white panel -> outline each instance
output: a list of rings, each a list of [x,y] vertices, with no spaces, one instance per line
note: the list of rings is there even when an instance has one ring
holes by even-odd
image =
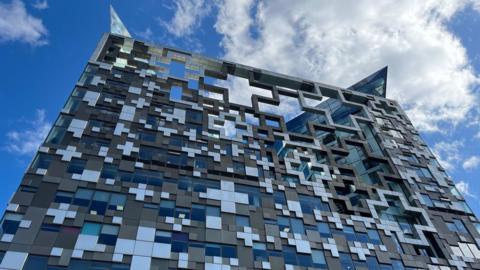
[[[151,258],[150,257],[138,256],[133,256],[132,258],[132,262],[130,268],[131,269],[150,269],[151,262]]]
[[[208,216],[207,214],[206,219],[206,227],[212,229],[220,229],[222,228],[222,224],[221,217],[212,216]]]
[[[117,239],[117,240],[114,253],[124,254],[128,254],[129,255],[133,254],[135,246],[135,242],[134,240],[126,239],[119,239],[121,238]]]
[[[171,244],[159,243],[155,243],[154,242],[153,247],[152,257],[159,258],[163,258],[167,259],[171,258]]]
[[[141,226],[138,228],[137,235],[137,240],[140,240],[153,242],[155,238],[155,228],[145,227]]]
[[[11,251],[7,251],[4,256],[1,264],[0,265],[1,269],[12,269],[18,270],[22,269],[29,253]]]
[[[140,241],[136,241],[135,244],[134,255],[147,256],[152,256],[153,242]]]

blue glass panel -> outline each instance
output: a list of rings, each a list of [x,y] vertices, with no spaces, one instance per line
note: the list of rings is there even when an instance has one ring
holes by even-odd
[[[221,247],[222,257],[227,258],[236,258],[237,256],[237,254],[236,247],[232,246],[228,246],[224,245]]]
[[[247,216],[243,216],[237,215],[235,216],[236,224],[237,226],[246,227],[250,227],[249,217]]]
[[[181,87],[177,86],[173,86],[171,87],[170,96],[170,100],[172,100],[176,101],[181,100],[182,96],[182,91],[183,91]]]
[[[188,82],[188,87],[191,89],[198,89],[198,80],[189,79]]]
[[[379,266],[378,262],[376,258],[377,257],[372,256],[368,256],[366,257],[366,261],[368,268],[368,269],[377,270],[381,269],[379,267]]]
[[[214,216],[219,217],[220,215],[220,208],[218,207],[211,206],[207,206],[206,209],[206,214],[210,216]]]
[[[28,270],[39,270],[46,269],[48,262],[48,257],[40,256],[29,255],[24,265],[23,269]]]
[[[182,242],[174,241],[172,243],[171,251],[174,252],[178,252],[176,253],[183,252],[188,252],[188,244],[186,242]]]
[[[19,227],[20,221],[11,220],[7,220],[7,219],[3,221],[2,228],[3,233],[11,234],[15,234],[17,231]]]
[[[220,257],[221,255],[221,249],[219,245],[213,244],[206,244],[205,247],[205,255],[208,256],[216,256]]]
[[[174,216],[174,212],[175,202],[173,201],[164,200],[160,202],[159,215],[162,216]]]
[[[206,213],[205,208],[204,206],[192,204],[191,215],[191,219],[194,220],[201,221],[205,221],[206,219]]]
[[[175,77],[179,78],[183,78],[185,74],[185,64],[183,63],[172,60],[170,64],[169,70],[169,74],[174,76]]]
[[[292,218],[291,220],[292,230],[294,233],[305,234],[305,229],[303,223],[304,222],[300,219]]]
[[[155,238],[155,242],[162,243],[170,243],[172,239],[172,236],[171,232],[163,231],[156,231]]]
[[[82,229],[81,234],[93,235],[98,236],[100,232],[101,226],[101,224],[93,223],[88,223],[88,222],[84,224]]]
[[[102,233],[99,237],[98,243],[100,244],[111,245],[115,245],[117,240],[117,235],[103,234]]]
[[[75,158],[72,158],[70,162],[68,167],[67,172],[73,174],[82,174],[86,164],[86,160],[79,159]]]
[[[368,229],[367,232],[369,238],[369,242],[373,244],[382,244],[380,237],[377,231],[373,229]]]
[[[312,250],[312,260],[314,264],[325,265],[326,263],[324,255],[322,251],[318,250]]]

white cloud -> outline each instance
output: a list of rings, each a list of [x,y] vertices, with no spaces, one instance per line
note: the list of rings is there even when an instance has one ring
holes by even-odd
[[[480,11],[480,0],[473,0],[472,4],[474,9],[478,11],[479,13]]]
[[[41,19],[34,17],[28,13],[23,2],[19,0],[12,0],[12,3],[0,3],[0,42],[13,41],[20,41],[34,46],[38,46],[47,44],[46,36],[48,32]]]
[[[397,100],[401,103],[416,126],[423,131],[441,131],[440,123],[456,125],[465,119],[464,115],[475,106],[475,98],[471,89],[479,81],[468,61],[466,50],[455,36],[449,32],[446,25],[453,15],[467,5],[468,1],[431,0],[423,1],[384,1],[380,2],[372,0],[338,1],[267,1],[240,0],[220,2],[215,29],[223,36],[221,44],[225,51],[225,58],[231,60],[250,65],[340,86],[348,86],[385,65],[389,65],[389,72],[387,96]]]
[[[144,31],[138,32],[135,34],[139,37],[144,40],[152,42],[153,40],[153,32],[150,27],[147,27]]]
[[[433,146],[432,151],[435,155],[440,163],[446,170],[450,171],[454,169],[455,167],[461,160],[460,150],[464,145],[463,141],[456,140],[451,142],[441,141],[437,143]]]
[[[474,138],[479,139],[480,139],[480,131],[478,131],[474,136]]]
[[[478,156],[472,156],[468,158],[463,162],[462,167],[467,170],[469,170],[477,168],[480,164],[480,157]]]
[[[32,5],[33,7],[39,10],[44,10],[48,8],[49,7],[48,4],[47,0],[43,0],[43,1],[38,0],[33,4]]]
[[[192,34],[194,29],[200,26],[202,21],[205,16],[209,14],[211,10],[211,6],[209,1],[199,0],[179,0],[175,2],[175,7],[172,8],[175,12],[173,17],[169,22],[159,19],[159,21],[167,30],[171,34],[177,37],[187,36]]]
[[[457,190],[465,196],[467,196],[473,198],[477,198],[477,195],[472,193],[470,189],[470,186],[468,182],[463,181],[459,181],[455,186],[456,186]]]
[[[35,119],[26,121],[27,127],[18,132],[17,130],[9,131],[6,135],[7,139],[4,148],[8,152],[19,155],[30,155],[34,153],[38,148],[48,134],[51,127],[51,123],[46,120],[45,114],[45,110],[37,110],[36,113]]]

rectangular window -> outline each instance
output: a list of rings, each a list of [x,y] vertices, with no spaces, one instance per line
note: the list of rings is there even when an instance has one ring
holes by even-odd
[[[432,201],[430,197],[428,196],[430,195],[422,194],[421,193],[421,197],[423,201],[425,204],[426,205],[429,207],[433,207],[434,206]]]
[[[172,86],[170,92],[170,100],[174,101],[178,101],[182,99],[182,91],[183,93],[182,87],[176,86]]]
[[[93,214],[100,215],[104,215],[106,211],[108,203],[109,197],[109,193],[100,191],[95,191],[90,207],[90,213]]]
[[[81,234],[98,236],[100,233],[100,232],[102,225],[97,223],[93,223],[85,222],[81,231]]]
[[[380,237],[377,230],[372,229],[368,229],[367,232],[369,240],[370,243],[378,245],[382,244]]]
[[[248,216],[243,216],[237,215],[235,216],[236,226],[239,227],[250,227],[250,221]]]
[[[18,229],[23,216],[18,214],[6,213],[3,220],[1,228],[2,228],[2,235],[3,233],[10,234],[14,234],[16,233]]]
[[[113,247],[116,243],[119,230],[119,227],[117,226],[104,224],[101,229],[98,241],[99,244],[112,245]]]
[[[205,206],[196,204],[192,204],[191,213],[191,219],[194,220],[205,222],[206,218],[206,211]]]
[[[256,187],[252,187],[244,185],[241,185],[235,184],[235,191],[240,193],[244,193],[248,194],[249,204],[250,205],[257,207],[260,207],[261,205],[261,194],[258,188]]]
[[[86,164],[86,160],[84,160],[76,158],[72,158],[70,162],[68,167],[67,172],[73,174],[82,174]]]
[[[202,124],[203,117],[203,113],[201,111],[187,110],[186,113],[186,121],[198,124]]]
[[[171,232],[159,230],[157,230],[155,234],[155,242],[162,243],[171,243],[172,237],[172,236]]]
[[[207,206],[206,209],[206,213],[208,216],[212,216],[219,217],[221,216],[220,212],[220,208],[218,207],[211,206]]]
[[[453,222],[446,222],[446,224],[448,228],[451,232],[455,232],[464,234],[468,234],[468,232],[462,221],[457,219],[454,219]]]
[[[188,244],[189,238],[188,233],[173,232],[172,235],[172,250],[170,251],[177,252],[188,252]]]
[[[151,142],[155,142],[156,140],[156,134],[155,132],[143,131],[138,131],[137,135],[137,139],[141,140],[142,141]]]
[[[320,222],[317,223],[317,228],[321,236],[327,238],[331,238],[331,231],[329,226],[328,223]]]
[[[323,252],[320,250],[312,250],[312,260],[315,268],[316,267],[326,267],[326,261]]]
[[[126,196],[122,194],[112,194],[110,198],[109,203],[108,209],[115,210],[123,210],[126,200]]]
[[[268,254],[266,250],[266,245],[263,243],[259,243],[255,242],[254,244],[253,242],[253,249],[254,261],[269,261]]]
[[[82,234],[89,235],[98,236],[98,243],[100,244],[111,245],[115,245],[116,243],[117,238],[119,230],[119,226],[104,224],[85,222],[82,228],[81,233]]]
[[[174,215],[175,201],[163,200],[160,202],[159,215],[162,216],[169,216],[173,217]]]
[[[108,179],[116,179],[117,177],[118,168],[116,165],[110,164],[104,164],[102,170],[101,174],[101,178]]]
[[[53,159],[53,157],[47,154],[41,153],[39,153],[34,160],[34,161],[32,164],[32,168],[35,172],[38,169],[48,169],[48,168],[50,164]]]
[[[66,192],[62,192],[60,191],[56,193],[55,202],[58,203],[64,203],[71,204],[73,197],[73,193]]]
[[[93,191],[92,190],[84,189],[78,189],[74,197],[73,204],[81,206],[89,206],[91,200],[93,195]]]

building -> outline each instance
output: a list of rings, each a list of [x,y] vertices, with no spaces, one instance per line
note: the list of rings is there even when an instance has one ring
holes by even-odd
[[[211,59],[177,49],[158,46],[132,39],[113,10],[112,32],[103,36],[48,136],[27,170],[2,219],[0,239],[0,268],[7,269],[254,269],[480,269],[480,224],[435,158],[398,104],[386,98],[386,67],[347,89],[283,75],[226,61]],[[232,102],[234,93],[246,105]]]

